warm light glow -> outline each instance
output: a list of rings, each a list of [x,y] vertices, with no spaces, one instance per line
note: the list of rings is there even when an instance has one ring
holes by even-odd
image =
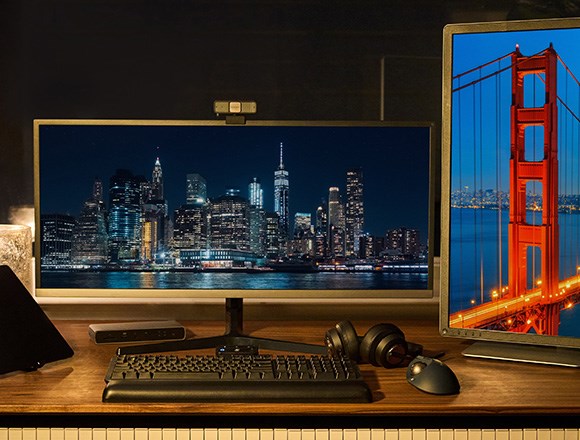
[[[19,206],[11,206],[9,209],[9,223],[16,225],[22,225],[30,227],[33,241],[35,236],[35,232],[34,207],[27,205],[23,205]]]

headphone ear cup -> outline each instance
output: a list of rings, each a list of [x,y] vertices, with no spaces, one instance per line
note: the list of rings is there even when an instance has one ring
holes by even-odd
[[[414,358],[418,356],[423,354],[423,346],[420,344],[415,343],[408,341],[407,342],[407,353],[410,358]]]
[[[325,336],[325,342],[331,353],[340,352],[344,353],[349,358],[357,361],[360,359],[359,350],[359,338],[354,327],[350,321],[341,321],[335,325],[335,327],[328,330]]]
[[[386,368],[390,368],[398,366],[404,361],[407,353],[407,344],[403,333],[396,325],[388,324],[379,324],[372,327],[367,331],[360,344],[360,354],[362,361],[367,362],[375,366],[382,366]]]

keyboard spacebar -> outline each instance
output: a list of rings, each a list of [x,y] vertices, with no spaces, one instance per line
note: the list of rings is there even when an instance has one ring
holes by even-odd
[[[296,381],[214,381],[166,380],[113,380],[109,381],[104,390],[102,398],[103,402],[168,402],[172,403],[189,402],[301,402],[367,403],[372,400],[370,391],[366,383],[362,381],[317,381],[302,382]]]

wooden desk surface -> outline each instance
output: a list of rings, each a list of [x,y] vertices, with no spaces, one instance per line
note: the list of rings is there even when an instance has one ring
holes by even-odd
[[[462,386],[461,394],[454,396],[433,396],[421,392],[406,383],[404,368],[388,370],[361,364],[361,369],[373,392],[374,402],[369,404],[269,404],[265,403],[189,404],[113,404],[101,402],[105,374],[110,357],[114,354],[116,346],[94,344],[88,337],[88,321],[55,321],[56,325],[75,351],[73,358],[49,364],[34,372],[15,372],[0,376],[0,387],[2,394],[0,401],[0,416],[7,416],[19,414],[56,415],[68,414],[91,415],[229,415],[310,415],[337,416],[341,415],[472,416],[509,415],[513,416],[548,415],[580,415],[580,369],[468,359],[460,354],[467,342],[439,337],[436,322],[401,321],[396,323],[405,333],[408,340],[423,344],[427,350],[447,352],[442,359],[454,370]],[[324,333],[334,322],[278,322],[245,322],[245,330],[252,335],[320,344]],[[223,323],[192,322],[186,325],[198,337],[217,335],[223,333]],[[356,327],[361,335],[374,323],[355,322]]]

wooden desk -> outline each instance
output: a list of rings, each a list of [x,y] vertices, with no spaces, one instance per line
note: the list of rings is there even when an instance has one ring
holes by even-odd
[[[53,418],[74,417],[75,423],[91,424],[90,420],[114,420],[116,424],[133,423],[150,424],[155,420],[185,417],[189,423],[202,423],[222,417],[230,421],[240,418],[247,425],[254,418],[257,424],[275,420],[323,420],[329,423],[353,423],[367,426],[392,420],[412,426],[419,420],[434,426],[454,426],[486,420],[488,424],[549,425],[554,423],[580,426],[580,369],[467,359],[460,354],[467,342],[439,337],[436,322],[405,321],[396,323],[405,333],[408,340],[423,344],[427,350],[447,352],[442,359],[456,372],[462,387],[461,394],[454,396],[436,396],[423,393],[406,383],[404,368],[386,369],[361,364],[361,369],[373,392],[374,402],[369,404],[268,404],[264,403],[182,404],[113,404],[101,402],[104,375],[110,358],[114,354],[116,346],[94,344],[88,337],[88,322],[74,321],[55,321],[56,325],[75,351],[74,358],[49,364],[34,372],[15,372],[0,376],[0,423],[38,424],[39,419],[48,425]],[[324,332],[335,323],[331,322],[245,322],[246,331],[257,336],[317,343],[321,343]],[[222,334],[223,322],[193,322],[186,325],[194,335],[200,337]],[[356,321],[355,326],[361,334],[374,323]]]

